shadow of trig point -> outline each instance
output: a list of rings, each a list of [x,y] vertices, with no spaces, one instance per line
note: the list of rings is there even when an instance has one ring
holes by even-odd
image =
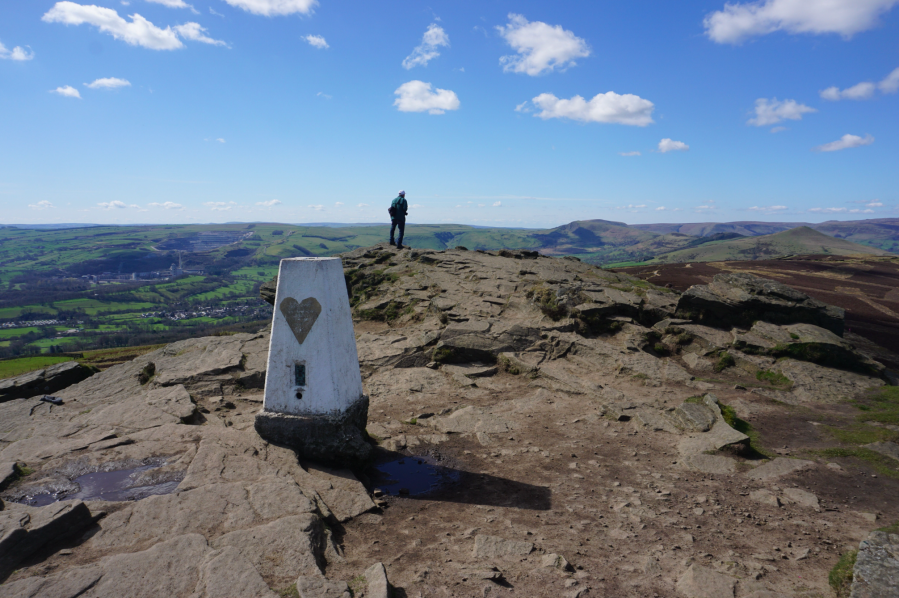
[[[279,271],[265,385],[263,409],[256,415],[255,428],[260,436],[274,443],[291,447],[304,459],[342,465],[356,465],[368,459],[372,449],[365,439],[369,400],[363,392],[351,312],[340,258],[292,258],[282,260]]]

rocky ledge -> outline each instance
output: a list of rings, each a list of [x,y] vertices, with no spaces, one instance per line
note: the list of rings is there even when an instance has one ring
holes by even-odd
[[[781,312],[762,310],[754,321],[720,315],[700,322],[682,317],[682,295],[569,259],[550,259],[528,252],[397,250],[380,245],[343,256],[369,410],[372,464],[350,472],[299,461],[291,450],[262,441],[252,426],[262,400],[268,337],[266,332],[181,341],[56,392],[62,406],[27,398],[0,404],[0,497],[0,597],[51,596],[360,596],[435,596],[705,596],[809,598],[828,594],[827,574],[847,545],[857,545],[881,519],[899,519],[894,479],[817,450],[826,443],[816,430],[838,426],[848,403],[884,386],[889,373],[834,330],[834,321],[783,321]],[[378,467],[431,464],[430,474],[450,481],[429,493],[396,486]],[[867,451],[889,461],[894,445],[888,427]],[[799,307],[810,302],[794,290],[787,299]],[[732,305],[743,295],[726,291]]]

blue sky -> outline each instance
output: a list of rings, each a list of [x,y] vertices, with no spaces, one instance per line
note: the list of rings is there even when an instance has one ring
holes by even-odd
[[[817,221],[899,216],[899,0],[765,0],[754,2],[632,0],[628,2],[268,0],[106,0],[5,2],[0,3],[0,223],[173,223],[247,221],[310,222],[375,222],[385,220],[388,203],[402,187],[411,201],[410,222],[547,227],[579,219],[603,218],[631,223],[749,220]]]

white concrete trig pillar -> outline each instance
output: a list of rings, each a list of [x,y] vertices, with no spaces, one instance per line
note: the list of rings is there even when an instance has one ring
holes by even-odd
[[[260,436],[274,443],[289,446],[306,459],[347,465],[359,464],[369,457],[372,449],[365,439],[369,399],[363,392],[351,312],[341,258],[290,258],[281,261],[277,285],[267,368],[263,408],[256,416],[255,427]]]

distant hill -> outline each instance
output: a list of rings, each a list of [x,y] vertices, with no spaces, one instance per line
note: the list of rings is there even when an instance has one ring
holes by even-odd
[[[539,243],[538,247],[548,249],[545,253],[555,254],[588,253],[598,251],[610,247],[627,247],[651,240],[659,236],[654,233],[637,229],[622,222],[599,220],[588,220],[586,221],[577,221],[546,231],[537,231],[531,233],[532,238]]]
[[[806,223],[786,223],[746,221],[742,222],[716,223],[667,223],[630,225],[634,228],[660,234],[678,233],[693,236],[703,237],[725,233],[734,233],[744,236],[757,236],[773,234],[802,226],[816,226]]]
[[[825,254],[849,256],[850,255],[867,255],[888,256],[889,252],[841,239],[835,238],[806,226],[802,226],[774,234],[717,241],[675,251],[656,257],[651,263],[697,262],[720,261],[743,261],[775,258],[790,255]]]
[[[899,219],[894,218],[853,221],[829,221],[816,224],[797,222],[757,222],[751,221],[719,223],[666,223],[630,225],[633,228],[662,235],[676,233],[702,237],[731,232],[746,236],[755,236],[768,235],[800,227],[808,227],[831,236],[893,252],[899,252]]]

